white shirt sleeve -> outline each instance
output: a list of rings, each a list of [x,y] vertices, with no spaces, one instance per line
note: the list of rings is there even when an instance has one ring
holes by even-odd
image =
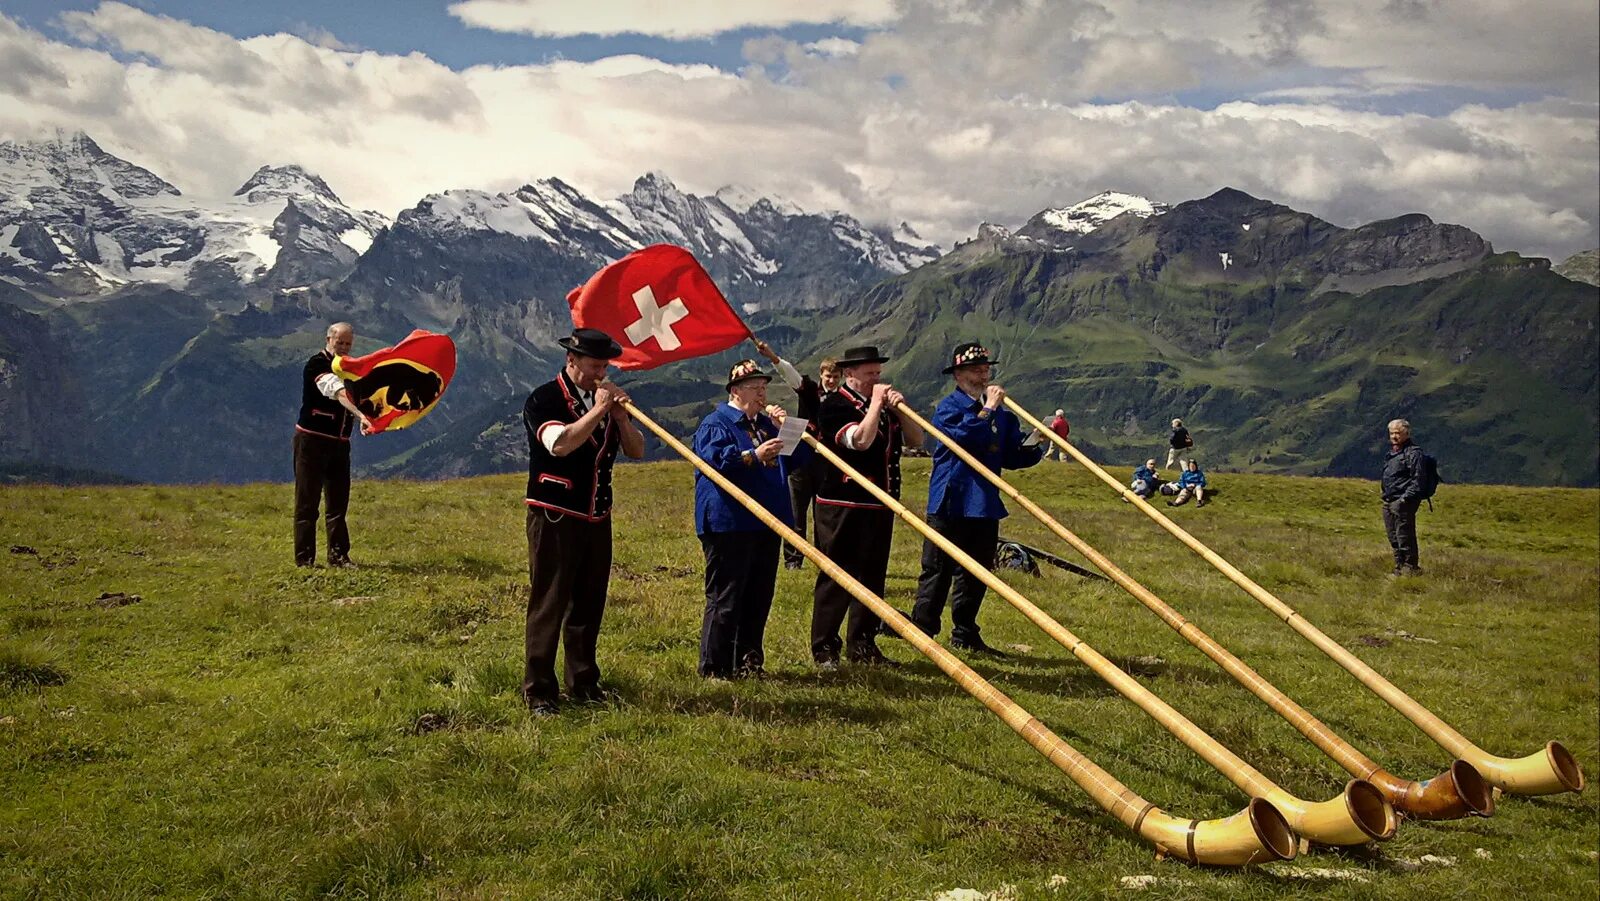
[[[555,455],[555,446],[565,432],[566,425],[547,424],[540,430],[538,437],[541,443],[550,454]]]
[[[855,439],[859,428],[859,424],[848,425],[843,434],[843,439],[842,443],[847,447],[853,450],[862,450],[857,445]]]
[[[345,389],[344,380],[330,371],[317,377],[315,384],[319,391],[326,397],[330,399],[336,399],[339,392]]]
[[[801,375],[795,367],[786,360],[780,358],[777,363],[777,367],[785,382],[791,389],[798,390],[801,386],[803,381]]]

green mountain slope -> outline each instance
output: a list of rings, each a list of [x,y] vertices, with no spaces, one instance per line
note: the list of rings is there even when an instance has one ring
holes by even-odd
[[[1061,253],[1018,241],[983,240],[868,292],[823,326],[807,350],[813,359],[846,343],[877,343],[894,356],[889,376],[924,408],[950,387],[940,372],[948,349],[963,339],[987,342],[1002,358],[1000,380],[1038,413],[1064,407],[1078,434],[1119,463],[1133,462],[1164,450],[1169,419],[1182,417],[1194,432],[1203,466],[1324,475],[1370,475],[1381,462],[1384,424],[1393,417],[1411,418],[1421,442],[1435,448],[1447,480],[1592,485],[1597,483],[1596,291],[1551,273],[1547,261],[1476,250],[1454,230],[1414,216],[1347,231],[1233,192],[1223,192],[1147,222],[1124,217],[1091,234],[1079,249]],[[1393,267],[1395,242],[1412,245],[1404,269]]]

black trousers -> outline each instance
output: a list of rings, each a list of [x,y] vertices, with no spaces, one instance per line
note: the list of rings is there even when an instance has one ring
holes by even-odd
[[[592,522],[529,505],[527,513],[527,530],[530,591],[525,633],[525,673],[522,686],[523,697],[529,705],[557,703],[559,696],[554,666],[559,642],[565,641],[565,681],[568,694],[581,701],[597,697],[601,673],[596,661],[596,648],[608,589],[612,552],[611,520]]]
[[[943,612],[953,581],[955,593],[951,599],[952,641],[970,642],[978,640],[979,628],[976,618],[986,591],[984,583],[929,540],[925,539],[922,554],[922,567],[912,619],[927,634],[936,635],[940,632]],[[927,521],[939,533],[986,568],[994,569],[999,526],[999,519],[930,516]]]
[[[815,543],[819,549],[869,590],[883,597],[895,514],[887,509],[857,508],[818,503],[815,509]],[[839,629],[847,615],[849,621],[845,644],[852,659],[879,657],[875,639],[881,620],[825,573],[819,572],[815,585],[811,635],[812,654],[816,661],[838,660],[841,648]]]
[[[348,558],[350,542],[346,520],[351,481],[350,472],[351,447],[349,442],[296,430],[293,440],[293,460],[295,477],[294,552],[296,565],[311,565],[316,559],[316,526],[320,502],[325,497],[325,517],[329,562]]]
[[[812,458],[805,466],[788,476],[788,486],[795,523],[794,530],[803,538],[806,534],[808,513],[812,506],[816,491],[822,477],[820,465],[825,462],[818,458]],[[786,542],[782,542],[783,556],[786,563],[795,564],[803,562],[806,557]]]
[[[703,676],[732,677],[738,671],[760,670],[764,665],[763,638],[773,599],[780,540],[775,532],[746,532],[704,533],[700,537],[706,561],[705,582],[706,602],[701,635],[699,673]]]
[[[1396,566],[1407,565],[1418,566],[1418,541],[1416,529],[1416,518],[1421,502],[1405,502],[1401,503],[1383,502],[1383,519],[1385,528],[1393,553]]]

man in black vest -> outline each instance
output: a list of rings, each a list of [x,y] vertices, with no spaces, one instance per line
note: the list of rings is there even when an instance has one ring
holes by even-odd
[[[631,459],[644,457],[644,438],[624,408],[629,396],[604,379],[611,360],[622,353],[620,346],[605,333],[594,329],[578,329],[558,342],[567,350],[565,365],[554,380],[532,391],[522,411],[531,454],[526,496],[530,597],[526,620],[523,695],[533,714],[544,715],[556,712],[559,694],[554,665],[559,640],[565,640],[565,681],[569,697],[580,702],[604,701],[595,653],[608,588],[611,560],[612,466],[619,447]]]
[[[364,433],[371,428],[371,420],[355,406],[342,379],[331,371],[334,356],[349,354],[354,340],[353,325],[342,321],[327,328],[325,348],[307,361],[302,373],[302,401],[293,439],[293,461],[295,477],[294,552],[296,566],[313,567],[316,555],[316,526],[319,504],[325,494],[328,564],[334,567],[354,567],[349,558],[350,543],[346,521],[350,486],[350,441],[354,423],[360,421]]]
[[[817,414],[822,443],[890,496],[898,498],[901,482],[899,461],[903,445],[920,446],[923,437],[919,426],[890,411],[904,400],[902,395],[880,380],[885,357],[874,346],[849,348],[837,363],[843,375],[843,385],[823,398]],[[829,466],[815,495],[815,545],[876,595],[883,596],[895,514],[859,484],[847,480],[837,467]],[[811,638],[813,659],[825,671],[838,667],[841,645],[838,629],[849,613],[845,652],[850,661],[870,665],[888,662],[874,642],[881,620],[825,573],[819,573],[815,585]]]
[[[800,373],[793,365],[783,359],[763,340],[753,339],[758,351],[774,365],[787,385],[797,392],[797,415],[808,422],[807,431],[817,436],[817,412],[824,397],[838,388],[841,378],[837,361],[832,358],[824,358],[819,365],[820,382]],[[830,465],[818,455],[810,457],[805,465],[791,470],[787,481],[794,517],[794,529],[800,536],[805,537],[807,519],[824,472]],[[782,547],[785,567],[789,569],[802,569],[805,557],[796,549],[785,542]]]

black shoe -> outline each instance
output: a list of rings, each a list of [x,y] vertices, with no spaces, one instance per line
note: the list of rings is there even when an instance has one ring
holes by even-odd
[[[792,570],[799,570],[803,569],[804,563],[804,558],[799,559],[786,559],[784,562],[785,569]]]
[[[1002,652],[990,646],[980,638],[975,638],[968,640],[951,640],[951,648],[1003,659],[1006,655]]]
[[[361,568],[347,556],[345,557],[330,557],[328,563],[330,567],[353,570]]]
[[[847,656],[851,664],[855,665],[890,668],[897,668],[900,664],[883,655],[881,651],[874,646],[873,647],[850,651]]]
[[[615,699],[615,693],[599,686],[585,686],[570,691],[569,695],[575,703],[590,705],[606,704]]]
[[[529,712],[532,717],[539,718],[551,717],[556,716],[559,712],[559,706],[554,702],[536,702],[529,705]]]
[[[814,657],[814,664],[819,671],[827,673],[836,672],[840,667],[840,660],[836,657]]]
[[[1397,564],[1388,575],[1392,578],[1400,576],[1404,574],[1404,567]]]

